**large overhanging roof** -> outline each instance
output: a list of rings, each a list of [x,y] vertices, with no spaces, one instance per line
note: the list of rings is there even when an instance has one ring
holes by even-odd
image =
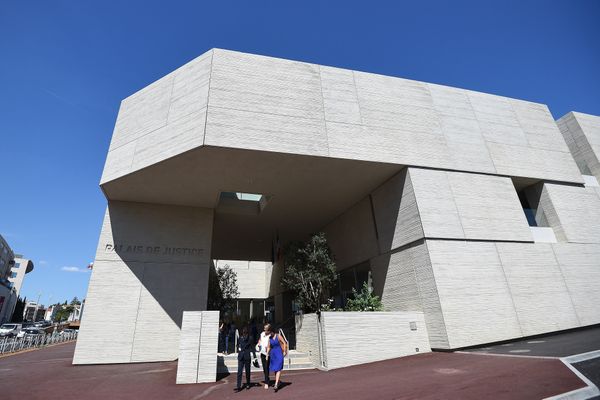
[[[389,164],[246,150],[211,147],[201,147],[151,166],[119,179],[104,184],[103,189],[108,199],[212,208],[216,210],[213,237],[213,258],[269,260],[271,256],[271,243],[277,233],[282,242],[291,239],[302,239],[321,228],[396,173],[402,166]],[[266,197],[266,206],[251,213],[218,207],[222,192],[235,192],[258,193]]]
[[[265,242],[260,259],[270,258],[270,242],[275,231],[285,238],[298,238],[322,227],[406,165],[509,176],[529,181],[541,179],[581,184],[581,175],[546,105],[404,79],[215,49],[208,52],[124,100],[121,105],[100,186],[108,199],[216,208],[213,256],[217,258],[238,258],[235,254],[220,254],[219,243],[227,239],[241,249]],[[231,201],[219,202],[224,193],[258,193],[265,196],[258,215],[251,212],[256,205],[244,204],[244,212],[231,213]]]

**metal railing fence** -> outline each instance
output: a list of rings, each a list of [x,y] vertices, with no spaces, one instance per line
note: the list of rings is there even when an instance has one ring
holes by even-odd
[[[0,355],[3,354],[15,352],[31,348],[38,348],[53,344],[60,343],[77,339],[77,332],[70,332],[66,333],[57,333],[33,335],[26,335],[21,338],[14,337],[10,338],[8,337],[0,338]]]

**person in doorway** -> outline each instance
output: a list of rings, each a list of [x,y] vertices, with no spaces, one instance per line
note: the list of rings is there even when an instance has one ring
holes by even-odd
[[[229,354],[229,341],[233,341],[234,343],[233,347],[235,347],[235,340],[237,328],[235,323],[233,320],[229,323],[227,333],[226,349],[226,353]]]
[[[247,327],[244,327],[238,340],[237,348],[238,356],[237,388],[234,391],[238,392],[244,389],[241,385],[243,371],[245,368],[246,378],[246,382],[245,386],[248,391],[251,386],[250,378],[251,370],[251,352],[256,360],[256,355],[253,343],[250,338]]]
[[[271,329],[269,340],[269,344],[267,350],[267,355],[269,359],[269,364],[270,372],[275,372],[275,383],[274,388],[276,393],[280,389],[280,385],[281,371],[283,368],[284,357],[287,355],[287,344],[279,334],[275,334]]]
[[[218,347],[218,353],[223,353],[224,349],[225,334],[225,330],[226,326],[224,321],[220,320],[219,324],[219,328]]]
[[[224,337],[224,354],[229,354],[229,350],[228,352],[229,347],[230,329],[230,325],[227,319],[226,319],[223,325]]]
[[[254,342],[257,342],[259,338],[258,335],[257,322],[255,318],[252,318],[250,322],[250,333],[252,338]]]
[[[269,360],[267,356],[267,350],[269,345],[269,341],[271,334],[271,325],[268,323],[264,325],[264,329],[261,333],[257,344],[258,350],[260,353],[261,362],[263,370],[264,376],[264,388],[267,390],[270,384],[269,369]]]

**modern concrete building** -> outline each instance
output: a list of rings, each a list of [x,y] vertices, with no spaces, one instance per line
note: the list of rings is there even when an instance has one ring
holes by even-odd
[[[17,296],[19,296],[23,283],[26,274],[31,272],[34,267],[32,260],[26,259],[21,254],[16,254],[14,259],[14,263],[12,266],[8,279],[11,283],[16,292]]]
[[[369,280],[388,311],[423,311],[431,348],[450,349],[600,323],[600,189],[589,174],[598,176],[600,118],[572,112],[556,123],[544,104],[393,77],[214,49],[122,101],[100,184],[108,202],[74,359],[75,364],[176,360],[183,312],[205,310],[208,272],[213,259],[272,261],[274,239],[283,244],[323,230],[327,235],[341,275],[336,297],[341,303],[351,288]],[[283,269],[277,256],[274,265],[242,279],[254,279],[281,322],[291,313],[291,299],[279,286]],[[114,336],[115,325],[122,334]]]
[[[18,298],[19,298],[25,275],[33,270],[34,266],[32,261],[23,257],[21,254],[15,254],[12,266],[8,276],[8,280],[12,289],[12,293],[8,302],[6,320],[11,320],[13,317]]]
[[[8,322],[11,318],[14,305],[13,303],[16,301],[16,293],[10,280],[11,274],[11,269],[15,263],[14,258],[14,253],[4,238],[0,234],[0,323]]]

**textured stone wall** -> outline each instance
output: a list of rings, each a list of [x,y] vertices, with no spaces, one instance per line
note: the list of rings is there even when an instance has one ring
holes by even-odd
[[[550,183],[544,183],[540,201],[544,210],[548,223],[554,230],[558,239],[566,242],[589,243],[600,243],[600,192],[598,188],[573,186]]]
[[[212,50],[197,58],[164,77],[151,84],[122,101],[114,130],[101,181],[104,183],[203,145],[212,57]]]
[[[183,314],[176,383],[181,384],[215,382],[217,377],[217,358],[219,315],[219,311],[184,311]]]
[[[536,178],[581,183],[582,179],[557,126],[545,105],[405,79],[229,51],[215,48],[124,100],[121,106],[102,179],[104,183],[191,149],[205,145],[391,163],[396,164]]]
[[[462,347],[578,327],[600,322],[600,313],[590,304],[596,300],[592,287],[600,283],[597,272],[600,260],[595,253],[599,245],[600,197],[598,188],[542,182],[535,187],[540,193],[539,211],[562,243],[553,244],[535,243],[511,179],[507,177],[409,167],[404,169],[365,198],[364,202],[371,199],[380,253],[369,260],[375,294],[381,296],[385,309],[392,311],[423,311],[432,347],[445,349]],[[347,211],[340,218],[347,230],[340,230],[332,237],[336,242],[344,242],[349,235],[346,231],[362,227],[355,212]],[[357,241],[347,241],[346,248],[338,245],[337,249],[351,248],[354,254],[372,247]],[[587,257],[578,256],[577,251],[583,252]]]
[[[237,282],[240,299],[261,299],[269,297],[269,285],[270,279],[266,279],[271,275],[272,266],[271,262],[255,261],[229,260],[216,260],[215,264],[219,269],[227,265],[236,273]]]
[[[373,219],[371,204],[369,197],[367,197],[342,214],[329,224],[323,228],[335,258],[336,266],[340,270],[367,260],[378,254],[378,247],[375,226]]]
[[[600,182],[600,117],[576,112],[570,112],[558,120],[557,123],[564,138],[582,174],[587,175],[594,175]]]
[[[82,320],[73,362],[74,364],[164,361],[177,359],[179,350],[179,338],[183,311],[204,310],[206,306],[207,284],[213,216],[213,211],[208,209],[123,202],[110,202],[106,213],[86,298],[86,310]]]
[[[419,312],[325,312],[321,313],[322,328],[324,332],[324,347],[326,354],[326,369],[333,369],[405,356],[430,351],[430,347],[423,314]],[[416,330],[411,330],[411,322],[416,325]]]
[[[296,330],[296,350],[300,352],[307,353],[314,367],[320,367],[322,362],[321,356],[322,356],[319,346],[319,336],[318,319],[316,314],[304,314],[296,316],[295,324]]]

